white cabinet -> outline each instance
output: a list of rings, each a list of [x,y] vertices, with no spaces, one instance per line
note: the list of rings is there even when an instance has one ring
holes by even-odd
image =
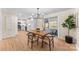
[[[3,28],[2,27],[3,34],[3,38],[9,37],[13,36],[17,34],[17,19],[16,15],[10,14],[3,14],[3,22],[2,20],[3,24],[2,26]]]

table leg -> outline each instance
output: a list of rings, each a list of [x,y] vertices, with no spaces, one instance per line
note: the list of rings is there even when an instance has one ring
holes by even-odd
[[[42,47],[43,49],[43,45],[44,41],[43,43],[43,37],[42,40]]]

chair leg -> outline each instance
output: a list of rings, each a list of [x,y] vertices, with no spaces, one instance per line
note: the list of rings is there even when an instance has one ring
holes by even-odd
[[[37,46],[38,44],[39,36],[38,38],[37,36]]]
[[[29,38],[27,44],[28,46],[29,44]]]
[[[29,35],[28,38],[27,45],[29,45]]]
[[[51,52],[51,43],[49,39],[49,49]]]
[[[31,49],[33,49],[33,41],[31,41]]]
[[[52,40],[53,47],[54,49],[54,40]]]
[[[37,40],[37,46],[38,44],[38,38]]]
[[[42,49],[43,47],[43,38],[42,40]]]

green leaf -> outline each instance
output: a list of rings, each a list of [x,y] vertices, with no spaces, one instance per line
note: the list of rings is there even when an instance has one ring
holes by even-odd
[[[76,25],[74,21],[74,16],[73,15],[69,15],[62,25],[64,27],[68,28],[70,30],[74,28],[75,28]]]

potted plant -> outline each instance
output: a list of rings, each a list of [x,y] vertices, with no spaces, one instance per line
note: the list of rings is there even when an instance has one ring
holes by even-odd
[[[68,35],[65,36],[65,41],[68,43],[73,43],[73,39],[70,35],[70,30],[74,28],[75,28],[74,15],[69,15],[67,19],[66,19],[62,25],[62,26],[67,28],[68,30]]]

